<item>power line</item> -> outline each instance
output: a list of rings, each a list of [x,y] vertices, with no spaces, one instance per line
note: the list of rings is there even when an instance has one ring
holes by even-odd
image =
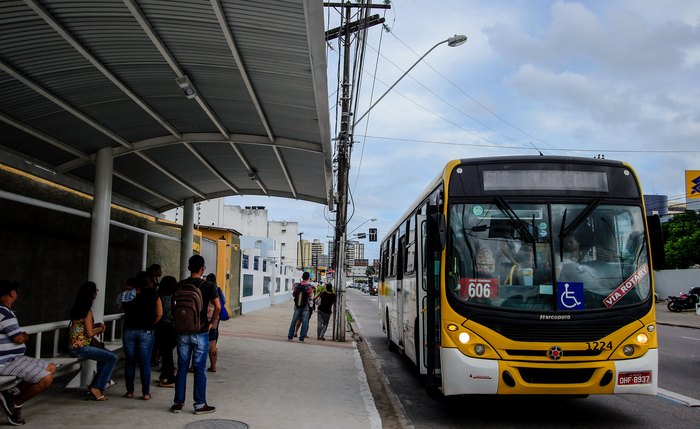
[[[515,129],[523,134],[544,144],[553,148],[554,146],[525,131],[513,124],[503,118],[495,112],[484,105],[466,92],[437,70],[431,66],[429,62],[426,62],[426,65],[431,68],[434,72],[440,76],[454,87],[478,106],[485,110],[504,123]],[[418,55],[416,52],[400,39],[392,32],[389,33],[398,41],[415,54]]]
[[[432,144],[443,145],[462,146],[507,149],[533,150],[532,146],[506,146],[494,144],[495,145],[487,145],[472,143],[464,143],[428,140],[413,139],[396,137],[378,136],[366,135],[362,137],[392,141],[401,141]],[[700,153],[700,150],[679,150],[675,149],[661,150],[653,150],[655,149],[643,150],[613,149],[581,149],[559,148],[547,149],[549,151],[582,152],[589,153],[599,153],[603,152],[608,153],[666,153],[670,154],[685,153]]]
[[[482,121],[468,114],[458,107],[449,102],[429,88],[420,81],[412,76],[407,76],[431,94],[444,103],[468,118],[500,135],[506,139],[515,142],[519,141],[501,132]],[[396,64],[377,50],[370,44],[367,45],[376,52],[380,56],[390,64],[400,71],[404,71]],[[367,71],[364,72],[369,74]]]

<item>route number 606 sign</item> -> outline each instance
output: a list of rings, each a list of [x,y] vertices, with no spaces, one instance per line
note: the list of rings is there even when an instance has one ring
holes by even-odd
[[[464,299],[484,298],[491,299],[498,297],[499,287],[499,282],[498,278],[460,278],[460,297]]]

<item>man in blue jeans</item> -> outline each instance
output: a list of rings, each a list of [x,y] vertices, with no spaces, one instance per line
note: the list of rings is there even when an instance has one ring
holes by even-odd
[[[177,335],[177,344],[178,360],[174,402],[170,409],[174,414],[182,411],[185,400],[187,375],[190,361],[193,363],[194,373],[194,388],[193,392],[194,406],[194,414],[201,414],[212,413],[217,409],[207,404],[206,399],[206,365],[209,347],[209,331],[212,327],[217,325],[221,306],[216,285],[203,279],[203,274],[206,268],[203,257],[199,255],[193,255],[189,260],[188,268],[191,274],[189,278],[183,281],[199,288],[202,295],[202,303],[203,307],[200,311],[202,329],[197,333]],[[211,319],[207,319],[207,309],[211,303],[214,309]],[[177,319],[178,315],[173,312],[173,317]]]
[[[309,318],[310,316],[310,304],[313,299],[313,290],[309,281],[309,272],[304,272],[302,275],[302,282],[294,285],[292,294],[295,300],[294,312],[288,333],[288,341],[292,341],[297,321],[301,319],[301,330],[299,338],[299,341],[303,342],[307,335]],[[305,293],[308,299],[304,300],[299,306],[298,293]]]

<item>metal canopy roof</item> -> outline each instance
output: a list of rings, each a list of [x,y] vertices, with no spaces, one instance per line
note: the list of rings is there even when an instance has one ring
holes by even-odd
[[[94,161],[97,150],[112,146],[114,155],[113,193],[160,212],[180,205],[185,198],[194,197],[195,201],[230,195],[270,195],[329,204],[332,187],[332,174],[322,2],[315,0],[40,0],[2,0],[0,8],[0,159],[18,156],[59,176],[68,175],[92,183],[95,173]],[[175,79],[186,77],[196,92],[193,98],[187,98]]]

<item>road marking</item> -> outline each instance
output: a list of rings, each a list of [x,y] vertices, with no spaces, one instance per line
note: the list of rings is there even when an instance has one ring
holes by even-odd
[[[700,407],[700,400],[688,397],[674,392],[668,391],[664,389],[658,388],[657,391],[659,396],[678,402],[682,403],[688,407]]]
[[[360,386],[360,392],[364,402],[366,410],[367,410],[371,429],[381,429],[382,427],[381,419],[377,409],[370,389],[367,380],[360,353],[356,347],[354,350],[355,363]]]
[[[691,340],[700,341],[700,338],[696,338],[690,337],[681,336],[681,338],[687,339]]]

